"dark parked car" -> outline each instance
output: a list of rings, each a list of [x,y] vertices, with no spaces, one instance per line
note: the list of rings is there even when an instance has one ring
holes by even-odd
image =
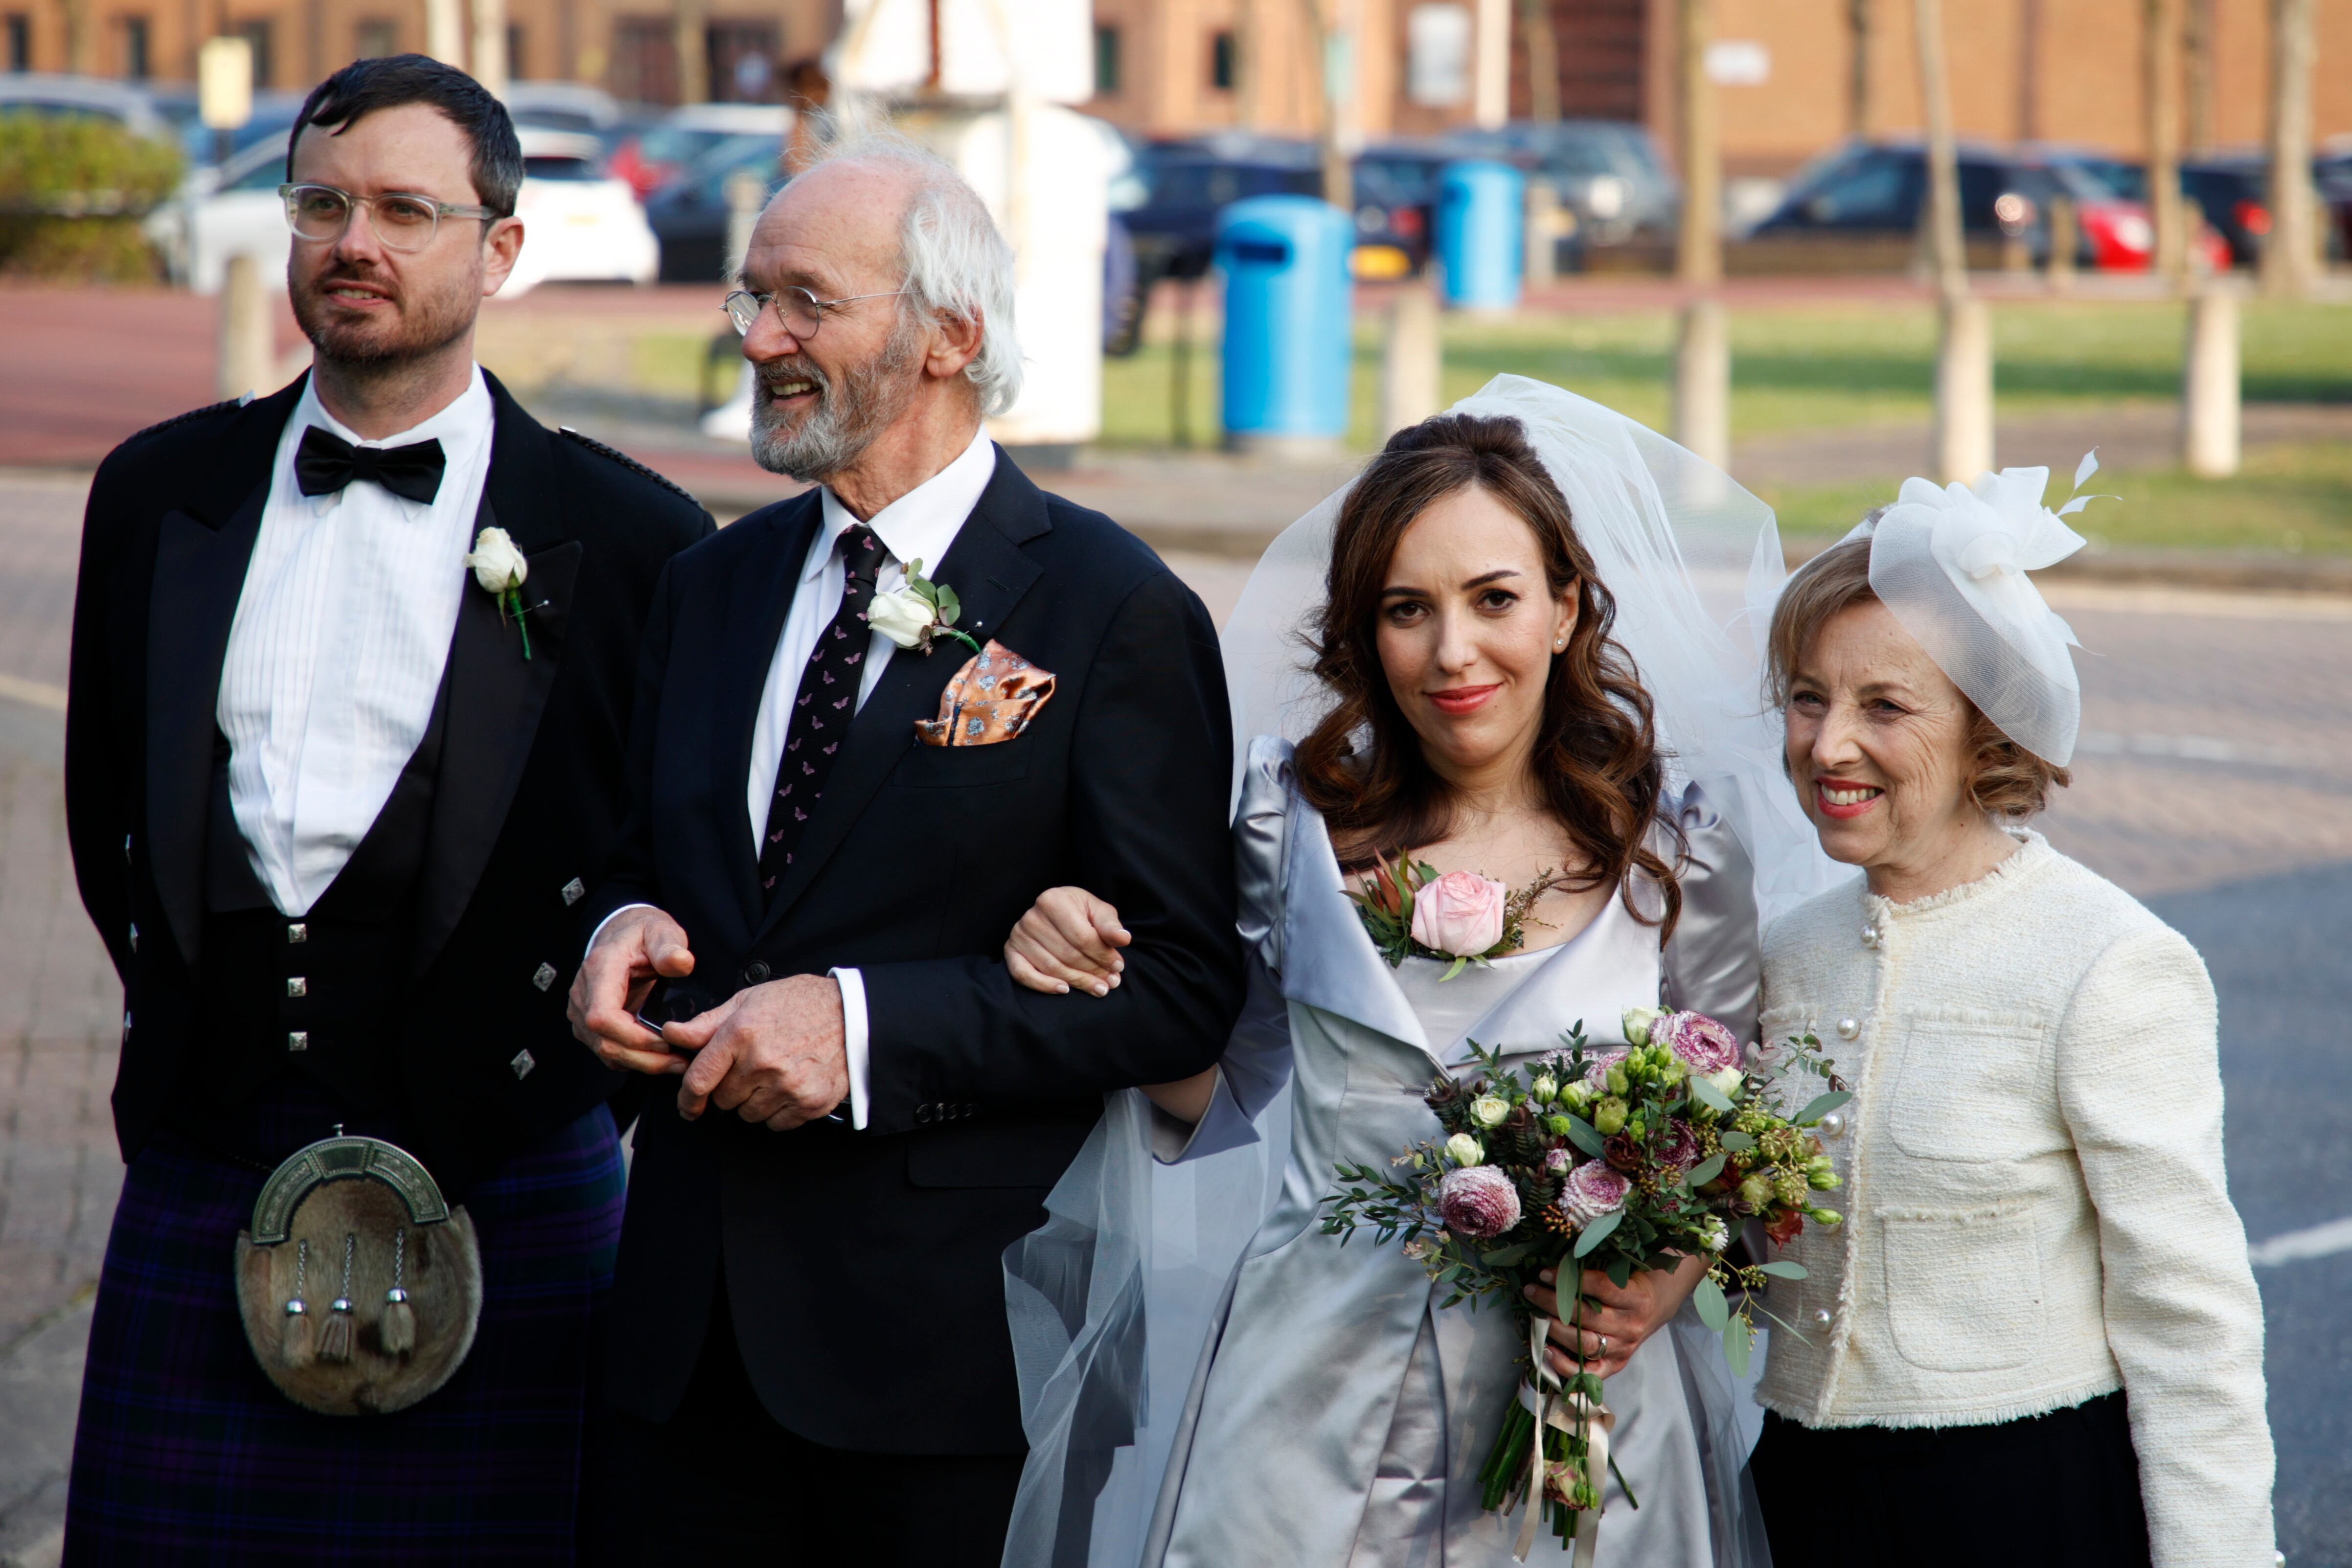
[[[1321,194],[1322,182],[1318,151],[1311,143],[1244,135],[1221,135],[1183,141],[1149,143],[1138,152],[1133,172],[1141,183],[1141,203],[1118,214],[1133,240],[1139,287],[1146,290],[1160,278],[1195,279],[1204,275],[1210,264],[1217,214],[1229,203],[1247,197],[1276,193]]]
[[[1438,142],[1399,142],[1368,148],[1352,161],[1354,218],[1357,235],[1353,263],[1357,277],[1396,277],[1419,273],[1430,257],[1440,172],[1460,153]]]
[[[1557,122],[1516,121],[1493,131],[1465,131],[1449,137],[1446,144],[1459,155],[1496,158],[1519,164],[1532,178],[1545,179],[1576,221],[1579,244],[1606,246],[1671,234],[1677,221],[1681,193],[1648,131],[1639,123],[1571,119]]]
[[[645,203],[646,218],[661,244],[661,282],[714,283],[721,279],[728,263],[727,247],[730,210],[728,195],[729,181],[745,172],[762,181],[762,203],[785,183],[780,170],[781,139],[771,133],[732,136],[706,151],[682,172],[661,186]]]
[[[1972,247],[2021,238],[2037,266],[2047,261],[2051,247],[2049,212],[2053,199],[2063,195],[2074,207],[2078,259],[2104,270],[2140,270],[2150,264],[2155,232],[2143,204],[2116,189],[2113,161],[2057,152],[1963,145],[1958,156],[1962,228]],[[1850,143],[1805,168],[1792,181],[1779,208],[1753,231],[1753,238],[1769,243],[1808,240],[1907,243],[1919,230],[1927,190],[1926,158],[1917,143]],[[2217,265],[2228,265],[2221,245],[2214,241]]]

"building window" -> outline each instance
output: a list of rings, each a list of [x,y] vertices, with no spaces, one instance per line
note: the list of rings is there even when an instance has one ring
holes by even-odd
[[[129,80],[145,80],[152,77],[150,21],[146,16],[131,16],[122,17],[122,75]]]
[[[5,17],[6,47],[7,69],[13,72],[26,72],[31,70],[31,17],[22,14],[10,14]]]
[[[771,22],[733,21],[709,24],[705,31],[709,90],[713,100],[760,103],[779,102],[780,95],[775,67],[781,53],[780,29]]]
[[[272,47],[273,25],[268,19],[249,19],[235,23],[230,30],[232,35],[245,38],[249,45],[253,65],[253,87],[257,90],[274,86]]]
[[[1117,25],[1098,24],[1094,27],[1094,89],[1097,96],[1115,96],[1120,91],[1120,30]]]
[[[607,86],[615,97],[629,101],[672,105],[679,101],[679,70],[676,46],[677,29],[675,22],[667,16],[621,16],[614,20],[613,49]]]
[[[509,80],[530,79],[530,74],[525,68],[524,28],[521,24],[510,23],[507,27],[507,68]]]
[[[385,57],[399,53],[399,29],[397,21],[388,18],[363,18],[357,23],[355,31],[356,58]]]
[[[1220,30],[1213,34],[1211,43],[1211,86],[1217,90],[1232,90],[1235,85],[1236,70],[1236,43],[1234,34],[1230,30]]]

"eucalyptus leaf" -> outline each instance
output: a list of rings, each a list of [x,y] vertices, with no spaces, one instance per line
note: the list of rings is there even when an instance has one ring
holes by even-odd
[[[1711,1332],[1720,1333],[1730,1318],[1730,1312],[1725,1293],[1712,1279],[1702,1278],[1693,1292],[1693,1302],[1701,1320]]]
[[[1752,1151],[1755,1146],[1755,1138],[1749,1134],[1735,1130],[1725,1130],[1719,1134],[1718,1140],[1725,1150],[1742,1153]]]
[[[1520,1262],[1532,1249],[1534,1243],[1519,1243],[1482,1254],[1482,1262],[1492,1268],[1505,1268]]]
[[[1720,1174],[1726,1160],[1726,1155],[1719,1152],[1700,1163],[1688,1173],[1685,1179],[1693,1189],[1701,1186],[1713,1180]]]
[[[1758,1265],[1759,1271],[1772,1277],[1795,1281],[1808,1278],[1808,1270],[1801,1265],[1790,1260],[1772,1260]]]
[[[1800,1125],[1808,1125],[1818,1121],[1820,1117],[1845,1104],[1853,1098],[1850,1092],[1833,1091],[1822,1094],[1811,1101],[1790,1121]]]
[[[1575,1116],[1569,1116],[1567,1138],[1585,1154],[1597,1158],[1605,1153],[1605,1141],[1590,1123]]]
[[[956,622],[960,613],[960,601],[953,589],[941,585],[938,591],[938,607],[942,623],[951,625]]]
[[[1584,1228],[1579,1237],[1572,1254],[1577,1259],[1586,1258],[1604,1240],[1618,1228],[1624,1217],[1622,1209],[1602,1216]]]
[[[1722,1332],[1725,1353],[1730,1371],[1735,1378],[1745,1377],[1748,1372],[1752,1350],[1752,1333],[1745,1320],[1734,1318],[1727,1322]]]
[[[1694,1076],[1687,1081],[1690,1091],[1701,1103],[1719,1113],[1731,1113],[1735,1108],[1732,1102],[1717,1088],[1704,1078]]]

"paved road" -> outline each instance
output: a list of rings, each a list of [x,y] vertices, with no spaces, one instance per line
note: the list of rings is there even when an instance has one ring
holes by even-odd
[[[2352,601],[2076,585],[2054,591],[2084,644],[2085,737],[2074,783],[2046,825],[2054,841],[2149,901],[2204,951],[2222,993],[2231,1187],[2257,1242],[2305,1232],[2352,1213]],[[81,481],[0,471],[0,1562],[44,1538],[57,1521],[89,1291],[120,1175],[105,1115],[121,998],[75,897],[62,840],[58,714]],[[2284,1544],[2296,1568],[2352,1568],[2352,1344],[2340,1331],[2352,1285],[2352,1235],[2336,1235],[2332,1252],[2263,1268],[2273,1422],[2282,1457],[2277,1513]],[[1230,555],[1171,557],[1222,616],[1246,574]]]

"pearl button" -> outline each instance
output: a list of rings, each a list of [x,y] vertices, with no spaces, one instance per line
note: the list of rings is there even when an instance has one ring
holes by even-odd
[[[1878,931],[1874,926],[1865,926],[1861,933],[1862,943],[1867,948],[1874,948],[1879,945],[1880,937]]]
[[[1850,1040],[1855,1039],[1860,1031],[1860,1025],[1855,1019],[1850,1017],[1839,1019],[1835,1027],[1836,1032],[1841,1039]]]
[[[1847,1118],[1842,1111],[1834,1111],[1822,1115],[1817,1125],[1817,1130],[1822,1136],[1828,1139],[1840,1138],[1847,1129]]]
[[[1833,1314],[1828,1308],[1815,1309],[1811,1316],[1817,1326],[1827,1327],[1833,1322]]]

